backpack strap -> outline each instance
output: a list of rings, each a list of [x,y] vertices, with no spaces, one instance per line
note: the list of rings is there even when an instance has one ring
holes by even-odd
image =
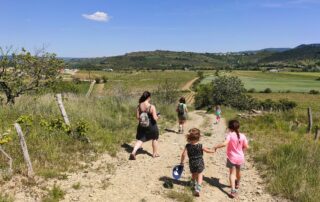
[[[150,112],[152,105],[151,104],[147,107],[146,111],[144,111],[141,109],[141,105],[139,103],[138,107],[139,113],[146,112],[146,113],[150,113]]]

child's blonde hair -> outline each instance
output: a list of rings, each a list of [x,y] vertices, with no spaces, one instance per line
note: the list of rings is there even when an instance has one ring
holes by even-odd
[[[190,129],[188,134],[186,136],[188,142],[197,141],[199,141],[201,136],[200,131],[200,130],[196,128],[191,128],[193,129]]]

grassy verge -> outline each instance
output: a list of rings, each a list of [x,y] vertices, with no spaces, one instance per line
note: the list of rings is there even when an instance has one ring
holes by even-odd
[[[60,173],[79,168],[79,162],[94,160],[98,153],[107,152],[115,156],[122,143],[129,143],[134,140],[137,122],[135,118],[135,112],[137,104],[137,99],[129,96],[99,98],[88,98],[71,94],[64,97],[64,104],[73,128],[86,129],[82,131],[91,140],[90,144],[85,143],[71,137],[67,134],[61,120],[61,116],[53,95],[48,94],[41,96],[24,96],[17,100],[17,104],[11,107],[4,105],[0,111],[0,135],[9,129],[11,130],[9,135],[12,139],[11,141],[2,145],[5,151],[11,155],[14,161],[14,172],[23,174],[26,170],[18,138],[12,125],[20,117],[22,128],[25,133],[27,143],[34,170],[37,174],[47,178],[58,177],[65,177]],[[157,107],[161,112],[164,120],[160,120],[160,124],[175,120],[175,106],[157,103]],[[0,160],[0,169],[7,167],[6,160],[1,155]]]
[[[314,109],[314,123],[319,124],[320,120],[319,111],[316,107],[319,103],[301,99],[296,99],[299,105],[294,111],[279,113],[268,114],[263,116],[247,119],[241,119],[241,130],[249,136],[251,148],[250,153],[254,160],[261,174],[265,179],[268,189],[272,194],[279,195],[294,201],[319,201],[320,193],[320,143],[313,140],[313,135],[306,134],[307,122],[306,106],[312,105]],[[224,114],[228,119],[236,117],[237,111],[226,109]],[[318,97],[311,100],[320,98]],[[295,94],[291,96],[297,96]],[[304,96],[302,93],[300,96]]]

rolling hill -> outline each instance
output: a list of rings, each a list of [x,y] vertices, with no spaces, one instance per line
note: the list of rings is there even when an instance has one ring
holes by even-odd
[[[261,62],[286,62],[304,60],[320,60],[320,44],[311,44],[309,45],[301,45],[295,48],[281,52],[280,52],[273,54],[270,56],[262,59]]]
[[[169,69],[189,69],[193,70],[202,69],[206,70],[215,69],[258,69],[262,67],[270,66],[282,68],[284,67],[301,68],[307,67],[309,68],[320,67],[320,44],[312,44],[308,45],[301,45],[293,49],[285,48],[269,48],[253,51],[232,52],[226,53],[203,53],[187,52],[167,51],[163,50],[149,51],[134,52],[119,56],[92,58],[74,58],[65,60],[70,68],[102,70],[105,69],[123,70],[144,69],[158,69],[162,70]]]

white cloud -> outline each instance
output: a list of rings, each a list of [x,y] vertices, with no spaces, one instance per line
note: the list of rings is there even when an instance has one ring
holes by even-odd
[[[98,11],[92,14],[83,14],[82,16],[87,19],[90,20],[102,22],[106,22],[110,20],[111,17],[106,13],[104,12]]]

